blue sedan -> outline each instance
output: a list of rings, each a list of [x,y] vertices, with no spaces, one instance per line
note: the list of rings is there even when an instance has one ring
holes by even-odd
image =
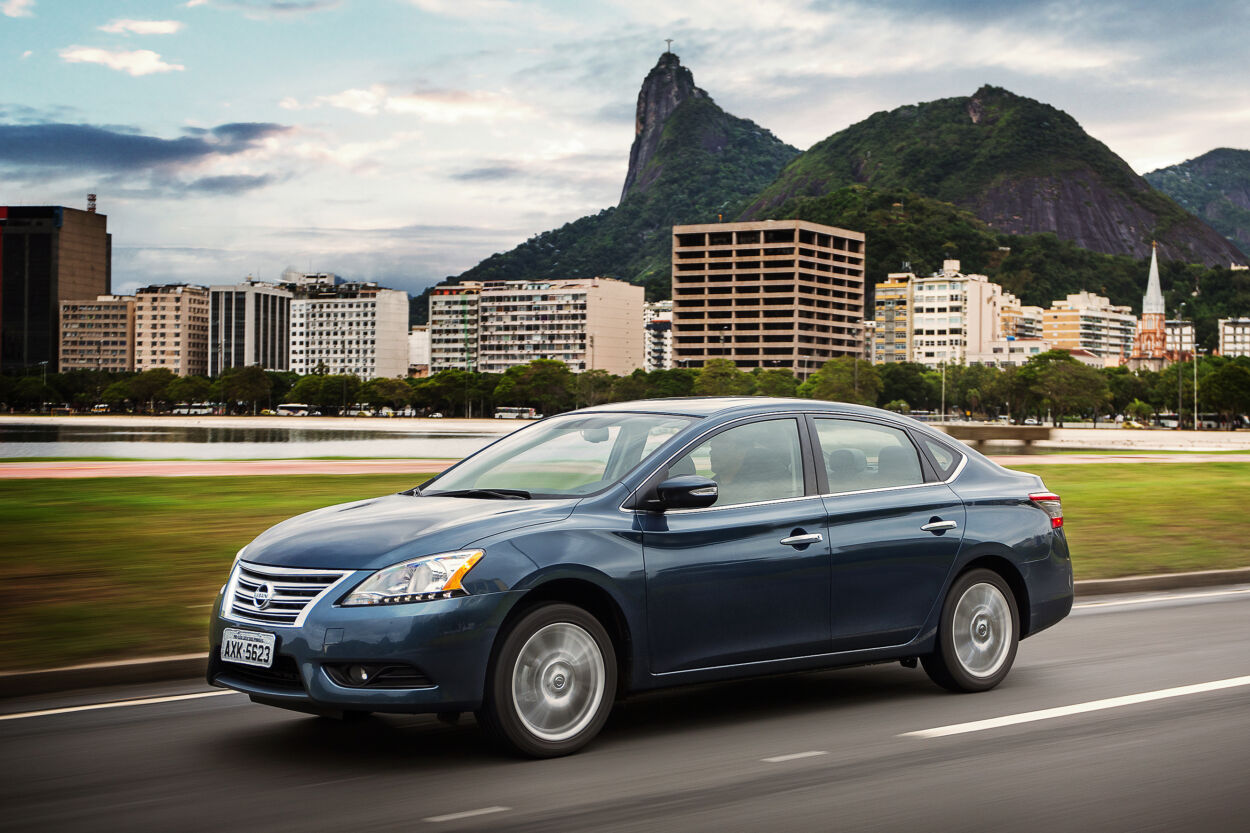
[[[579,750],[600,731],[617,696],[692,682],[891,661],[921,665],[937,684],[957,692],[990,690],[1008,675],[1020,640],[1053,625],[1070,612],[1074,586],[1060,500],[1034,475],[1012,472],[920,423],[882,410],[835,403],[765,398],[701,398],[622,403],[576,411],[527,425],[408,492],[316,510],[276,525],[242,548],[212,612],[209,682],[248,693],[255,702],[333,716],[373,712],[476,713],[481,726],[522,754],[545,758]]]

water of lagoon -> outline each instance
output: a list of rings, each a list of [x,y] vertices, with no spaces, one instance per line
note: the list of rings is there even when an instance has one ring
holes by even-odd
[[[130,459],[267,459],[337,457],[358,458],[463,458],[497,438],[500,434],[469,432],[433,433],[418,431],[372,431],[320,428],[90,425],[0,424],[0,458],[107,458]]]

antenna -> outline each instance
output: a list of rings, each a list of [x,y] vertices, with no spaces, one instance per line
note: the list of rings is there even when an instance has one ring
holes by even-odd
[[[96,207],[97,195],[94,193],[87,193],[87,211],[90,213],[96,213]]]

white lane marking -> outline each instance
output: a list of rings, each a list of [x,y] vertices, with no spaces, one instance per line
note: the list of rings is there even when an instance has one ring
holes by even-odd
[[[0,715],[0,721],[21,719],[94,710],[147,705],[228,695],[241,693],[234,691],[212,691],[199,693],[110,702],[11,714]]]
[[[1250,588],[1199,593],[1175,594],[1132,599],[1100,602],[1088,602],[1073,605],[1073,609],[1081,609],[1123,606],[1147,604],[1164,601],[1184,600],[1250,594]]]
[[[983,720],[903,733],[899,737],[933,738],[980,731],[1019,724],[1132,705],[1159,700],[1250,685],[1250,675],[1227,679],[1081,703],[1067,706],[1011,715]]]
[[[761,759],[764,762],[773,763],[777,763],[806,758],[827,755],[826,751],[808,751],[804,752],[784,755]]]
[[[499,806],[478,809],[426,818],[422,821],[435,823],[459,820],[483,815],[509,811],[511,808]]]

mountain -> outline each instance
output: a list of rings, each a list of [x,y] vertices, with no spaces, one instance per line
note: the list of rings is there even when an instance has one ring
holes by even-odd
[[[763,216],[793,197],[821,195],[857,183],[880,189],[904,189],[965,208],[995,229],[1014,234],[1049,232],[1091,251],[1145,257],[1156,239],[1162,258],[1225,265],[1241,256],[1227,240],[1154,188],[1104,145],[1088,135],[1072,117],[1054,107],[987,85],[970,97],[949,98],[880,112],[825,139],[795,159],[743,214],[746,219]]]
[[[706,92],[695,85],[693,76],[674,53],[665,53],[647,76],[638,95],[635,135],[620,204],[535,236],[510,251],[493,255],[459,276],[455,280],[508,280],[607,275],[646,285],[651,298],[669,296],[672,225],[715,221],[718,214],[731,217],[741,212],[751,198],[765,188],[798,152],[758,125],[723,111]]]
[[[1145,174],[1146,180],[1234,243],[1245,253],[1250,253],[1250,150],[1219,148],[1191,160]]]

